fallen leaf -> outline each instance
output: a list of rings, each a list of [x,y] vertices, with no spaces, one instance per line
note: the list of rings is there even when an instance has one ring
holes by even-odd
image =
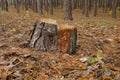
[[[89,59],[87,57],[83,57],[79,59],[81,62],[85,62]]]

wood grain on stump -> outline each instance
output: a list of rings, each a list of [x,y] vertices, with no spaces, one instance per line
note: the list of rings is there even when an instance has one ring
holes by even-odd
[[[72,26],[66,25],[61,25],[60,23],[60,25],[55,22],[51,21],[53,22],[47,21],[39,21],[41,22],[36,22],[34,26],[32,32],[31,30],[30,40],[29,38],[30,42],[29,45],[30,47],[36,49],[34,50],[43,51],[52,51],[59,50],[63,52],[66,52],[70,54],[74,54],[76,52],[76,48],[77,34],[77,28]]]

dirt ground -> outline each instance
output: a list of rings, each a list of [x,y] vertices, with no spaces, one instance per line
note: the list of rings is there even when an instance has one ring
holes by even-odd
[[[108,13],[102,14],[99,10],[99,13],[97,17],[93,17],[91,13],[89,18],[84,17],[79,10],[75,10],[73,15],[74,19],[74,21],[64,21],[62,16],[62,10],[56,10],[53,16],[49,15],[46,13],[42,16],[40,16],[36,13],[31,12],[33,11],[21,11],[21,14],[17,14],[14,9],[10,9],[9,12],[0,12],[0,80],[119,80],[120,78],[120,16],[119,14],[117,19],[112,19]],[[57,22],[77,26],[78,32],[77,45],[76,50],[77,48],[77,51],[75,55],[69,55],[69,54],[57,51],[51,52],[42,52],[36,51],[27,47],[26,44],[29,37],[30,30],[32,30],[34,22],[35,22],[40,20],[44,18],[48,18],[57,20]]]

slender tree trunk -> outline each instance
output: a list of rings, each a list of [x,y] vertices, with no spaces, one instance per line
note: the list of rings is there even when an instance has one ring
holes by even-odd
[[[113,9],[112,8],[112,0],[109,0],[108,3],[109,10]]]
[[[51,0],[49,1],[50,5],[50,14],[53,15],[53,0]]]
[[[82,14],[85,14],[85,0],[82,0],[82,10],[83,8]]]
[[[56,2],[57,1],[53,0],[53,5],[55,9],[56,6]]]
[[[28,10],[28,0],[25,0],[25,10]]]
[[[98,15],[97,14],[97,0],[94,0],[94,16]]]
[[[32,0],[32,9],[34,12],[38,12],[37,9],[38,11],[37,6],[37,0]]]
[[[105,0],[101,0],[101,7],[103,7],[104,9]]]
[[[59,4],[59,0],[56,0],[56,6],[58,9]]]
[[[108,0],[105,0],[105,12],[107,12],[108,8],[107,10],[108,6]]]
[[[73,9],[76,9],[77,7],[77,0],[72,0]]]
[[[34,8],[34,0],[31,0],[32,8],[33,11],[35,11]]]
[[[37,0],[37,5],[38,13],[41,15],[43,15],[43,4],[42,0]]]
[[[106,14],[107,10],[107,0],[103,0],[103,12],[105,12]]]
[[[76,6],[77,4],[76,8],[79,8],[80,6],[80,0],[76,0]]]
[[[21,0],[22,9],[26,9],[24,7],[24,0]]]
[[[48,0],[44,0],[45,2],[45,9],[47,13],[49,12],[48,5]]]
[[[84,5],[83,1],[84,0],[80,0],[80,9],[83,9],[83,3]]]
[[[1,2],[2,10],[7,11],[8,11],[8,1],[6,0],[1,0]]]
[[[28,0],[28,6],[30,9],[31,5],[31,0]]]
[[[64,0],[64,19],[67,20],[73,20],[72,13],[72,4],[71,0]]]
[[[93,0],[92,1],[90,0],[89,1],[89,11],[91,11],[92,5],[92,4]]]
[[[63,6],[63,0],[60,0],[60,8],[64,7]],[[53,4],[54,4],[54,3],[53,2]]]
[[[89,12],[88,1],[90,0],[85,0],[85,16],[88,17],[89,17]]]
[[[102,6],[102,0],[98,0],[99,5],[98,3],[100,9]]]
[[[118,6],[120,7],[120,0],[118,0]],[[119,9],[120,12],[120,8]]]
[[[3,2],[4,4],[3,0],[1,0],[1,9],[4,10],[4,7]]]
[[[17,13],[21,12],[19,10],[19,1],[17,0],[15,1],[16,9]]]
[[[5,10],[8,11],[8,2],[9,1],[5,0]]]
[[[32,0],[29,0],[29,8],[32,9]]]
[[[2,8],[1,1],[0,2],[0,8]]]
[[[113,2],[112,13],[112,18],[116,18],[116,15],[117,3],[118,0],[114,0]]]

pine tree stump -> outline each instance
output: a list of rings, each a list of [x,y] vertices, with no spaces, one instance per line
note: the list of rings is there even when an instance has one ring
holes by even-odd
[[[31,32],[29,42],[29,47],[39,51],[46,51],[44,52],[51,51],[60,50],[60,51],[69,53],[70,54],[75,54],[76,50],[77,33],[77,28],[72,26],[66,25],[60,25],[56,23],[52,23],[48,21],[49,22],[45,21],[40,21],[42,22],[36,22],[34,26],[32,31]]]

